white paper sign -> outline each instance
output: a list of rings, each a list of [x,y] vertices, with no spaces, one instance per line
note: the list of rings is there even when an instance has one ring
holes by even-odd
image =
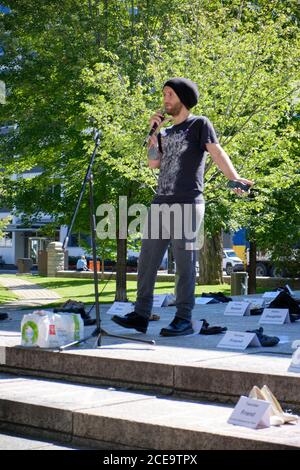
[[[259,320],[259,324],[279,324],[290,323],[289,309],[271,308],[265,308]]]
[[[0,349],[0,363],[1,365],[5,365],[6,363],[6,348],[5,346],[1,346]]]
[[[251,298],[249,299],[245,298],[244,301],[249,302],[250,302],[250,308],[260,308],[264,307],[266,302],[265,299],[261,298]]]
[[[153,298],[153,307],[162,307],[166,299],[167,294],[155,294]]]
[[[235,349],[239,350],[243,350],[250,346],[261,346],[261,345],[255,333],[242,332],[236,331],[227,331],[224,336],[218,344],[217,347]]]
[[[213,300],[215,301],[215,299],[211,297],[198,297],[195,299],[195,303],[201,305],[207,304]],[[216,303],[218,302],[213,302]]]
[[[228,423],[254,429],[266,427],[270,427],[270,413],[271,405],[268,401],[262,400],[254,399],[243,396],[241,396],[232,413],[228,420]]]
[[[300,347],[297,347],[297,348],[293,354],[292,357],[291,363],[288,369],[289,372],[293,372],[300,373]]]
[[[288,291],[291,296],[294,296],[294,293],[288,284],[286,284],[285,287]]]
[[[273,300],[279,295],[280,291],[269,291],[271,292],[266,292],[263,294],[263,298],[271,299]]]
[[[128,313],[132,312],[134,310],[134,306],[132,303],[128,302],[114,302],[112,306],[108,309],[106,313],[110,315],[115,315],[124,316]]]
[[[239,316],[245,316],[250,315],[250,304],[249,302],[239,301],[229,301],[227,305],[225,310],[224,315]]]
[[[197,320],[192,320],[192,326],[195,334],[199,334],[201,329],[203,325],[203,321]]]

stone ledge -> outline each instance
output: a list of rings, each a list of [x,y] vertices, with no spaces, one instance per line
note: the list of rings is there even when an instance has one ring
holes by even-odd
[[[300,413],[299,375],[283,371],[283,365],[287,371],[287,366],[290,359],[282,360],[282,364],[273,370],[268,364],[268,359],[261,358],[261,361],[251,368],[248,364],[253,360],[250,354],[243,358],[244,364],[238,367],[234,364],[239,362],[239,354],[230,358],[210,359],[190,364],[160,363],[156,360],[151,361],[107,356],[100,357],[96,355],[84,354],[84,350],[73,353],[69,352],[63,353],[18,347],[5,347],[5,365],[0,366],[0,370],[21,374],[32,374],[38,377],[53,377],[78,383],[106,385],[156,391],[163,394],[172,394],[179,397],[187,396],[225,403],[235,403],[239,396],[248,394],[253,385],[263,386],[266,382],[284,407],[290,408],[295,412]]]
[[[13,425],[31,428],[39,428],[44,432],[52,432],[61,433],[65,440],[69,434],[69,442],[80,438],[94,441],[95,448],[102,447],[104,442],[111,443],[117,448],[136,448],[162,450],[172,449],[181,450],[199,449],[204,450],[261,450],[300,449],[300,424],[288,425],[257,430],[230,425],[227,421],[233,409],[233,406],[160,398],[146,394],[137,393],[57,382],[46,380],[25,379],[2,375],[0,387],[0,417],[1,427],[6,425],[13,429]]]
[[[67,354],[35,349],[28,349],[20,347],[11,347],[6,349],[6,361],[5,366],[9,368],[29,370],[34,370],[37,374],[39,371],[42,377],[44,373],[54,373],[58,376],[62,377],[69,376],[77,377],[80,382],[81,377],[93,383],[94,379],[110,384],[122,383],[128,385],[149,386],[157,388],[161,387],[163,388],[172,389],[174,385],[173,377],[174,369],[167,364],[162,364],[149,362],[118,359],[119,358],[97,357],[67,353]]]

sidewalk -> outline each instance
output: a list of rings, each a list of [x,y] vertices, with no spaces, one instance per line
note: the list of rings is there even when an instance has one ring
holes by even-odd
[[[40,450],[55,450],[77,450],[78,448],[71,447],[66,445],[64,446],[58,443],[51,441],[44,440],[31,438],[27,438],[23,436],[18,435],[14,433],[10,433],[0,432],[0,450],[31,450],[35,451]]]
[[[22,278],[23,277],[18,278],[17,276],[13,277],[7,277],[1,276],[0,280],[0,284],[5,287],[12,291],[19,299],[11,301],[3,306],[7,308],[15,308],[23,306],[29,306],[35,307],[44,305],[52,302],[56,300],[62,298],[57,293],[48,289],[43,288],[37,284],[31,282]]]

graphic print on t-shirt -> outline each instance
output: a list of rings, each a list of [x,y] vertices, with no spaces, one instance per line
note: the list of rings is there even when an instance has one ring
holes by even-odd
[[[157,195],[170,195],[174,194],[175,186],[177,178],[181,165],[181,155],[188,149],[187,131],[181,131],[167,135],[162,133],[162,144],[163,156],[161,160],[161,168],[158,182]]]
[[[219,143],[213,127],[209,120],[204,116],[196,116],[190,115],[184,122],[162,129],[158,135],[159,148],[161,153],[160,170],[158,181],[157,193],[152,203],[160,204],[187,203],[197,203],[204,202],[203,194],[204,188],[204,175],[206,155],[206,143]]]

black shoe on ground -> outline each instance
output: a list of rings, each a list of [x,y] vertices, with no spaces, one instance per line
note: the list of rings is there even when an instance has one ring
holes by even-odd
[[[247,332],[254,333],[256,334],[259,341],[261,345],[262,346],[266,347],[270,346],[274,346],[278,344],[280,340],[281,339],[275,336],[274,337],[268,336],[263,334],[263,329],[261,326],[259,329],[253,330],[247,330]]]
[[[189,335],[194,333],[194,330],[193,330],[191,321],[182,319],[176,316],[175,317],[168,327],[164,328],[161,329],[160,334],[162,336],[176,336]]]
[[[200,331],[199,334],[211,335],[223,333],[223,332],[227,331],[227,327],[215,326],[209,326],[209,323],[205,320],[207,319],[201,319],[201,320],[203,323]]]
[[[115,315],[112,317],[112,321],[125,328],[131,329],[135,329],[140,332],[145,333],[146,333],[148,325],[148,319],[147,319],[140,315],[135,312],[131,312],[122,317]]]
[[[210,292],[208,293],[202,293],[202,297],[209,297],[213,298],[216,302],[224,303],[227,302],[232,301],[232,298],[230,297],[225,296],[222,292],[214,293],[215,292]]]
[[[88,326],[95,325],[96,323],[96,319],[94,319],[89,316],[86,316],[83,318],[84,326]]]

